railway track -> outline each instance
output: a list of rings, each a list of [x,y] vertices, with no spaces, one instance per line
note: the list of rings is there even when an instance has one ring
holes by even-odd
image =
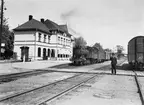
[[[43,103],[48,102],[55,99],[60,96],[80,86],[84,83],[92,79],[98,75],[96,74],[77,74],[77,75],[70,77],[66,79],[51,83],[38,88],[37,88],[27,91],[19,93],[4,97],[0,99],[0,104],[7,105],[43,105]]]
[[[0,75],[0,84],[13,81],[19,79],[20,78],[24,78],[35,75],[39,75],[44,73],[53,72],[53,70],[47,70],[49,71],[40,69],[38,70],[25,72],[17,73],[12,74]],[[110,69],[110,65],[108,65],[104,66],[96,69],[104,70],[102,69]],[[124,62],[123,61],[121,62],[120,63],[120,64]],[[78,73],[77,71],[76,73]]]
[[[34,71],[30,71],[26,72],[16,73],[12,74],[0,75],[0,84],[7,82],[10,82],[16,80],[20,78],[23,78],[35,75],[40,75],[41,74],[50,72],[51,71],[40,70],[36,70]]]
[[[144,97],[142,93],[142,91],[139,80],[138,81],[138,76],[136,72],[134,71],[132,71],[136,74],[134,76],[138,90],[138,91],[142,105],[144,105]]]

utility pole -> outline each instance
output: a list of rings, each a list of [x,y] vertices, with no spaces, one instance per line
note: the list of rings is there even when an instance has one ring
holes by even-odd
[[[3,28],[2,30],[3,26],[3,12],[4,0],[1,0],[1,21],[0,34],[0,59],[1,57],[1,46],[2,36]]]

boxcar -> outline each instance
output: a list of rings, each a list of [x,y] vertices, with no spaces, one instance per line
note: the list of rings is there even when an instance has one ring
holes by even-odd
[[[144,63],[144,36],[139,36],[132,38],[128,43],[128,62],[131,64],[136,64],[140,67],[139,68],[143,67]]]
[[[105,51],[105,59],[106,61],[110,60],[111,54],[111,52],[109,51]]]
[[[105,58],[106,58],[105,51],[102,49],[98,51],[98,55],[97,58],[99,63],[104,62]]]

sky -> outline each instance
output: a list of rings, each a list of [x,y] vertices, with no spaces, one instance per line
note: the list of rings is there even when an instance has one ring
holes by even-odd
[[[89,45],[90,46],[97,42],[101,44],[104,48],[109,48],[113,50],[114,49],[116,45],[120,45],[124,47],[126,54],[127,52],[127,45],[129,40],[135,36],[144,35],[144,0],[4,0],[5,2],[5,7],[8,9],[4,11],[4,14],[7,19],[8,17],[8,23],[10,27],[10,29],[14,29],[15,28],[19,25],[24,23],[24,22],[28,21],[28,16],[32,14],[34,19],[40,20],[41,18],[48,19],[49,19],[59,24],[67,24],[70,31],[74,30],[76,32],[75,36],[82,36],[86,41],[88,46]]]

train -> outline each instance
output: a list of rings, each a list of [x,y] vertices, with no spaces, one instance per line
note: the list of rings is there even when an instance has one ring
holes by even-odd
[[[144,36],[137,36],[133,38],[128,42],[128,61],[131,66],[136,70],[143,70],[144,66]]]
[[[72,59],[73,60],[71,60],[74,65],[85,65],[97,63],[102,63],[102,62],[110,60],[111,54],[113,54],[109,51],[106,51],[102,49],[92,48],[93,47],[88,47],[85,49],[89,52],[87,54],[79,55],[81,56],[74,55]]]

